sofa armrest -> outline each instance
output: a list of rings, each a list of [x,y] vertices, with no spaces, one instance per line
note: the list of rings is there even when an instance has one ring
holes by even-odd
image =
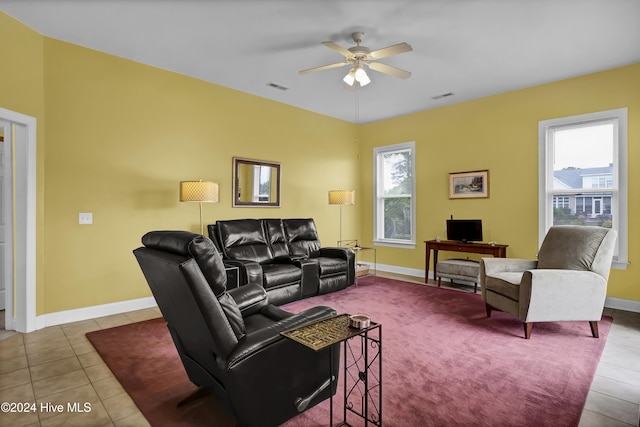
[[[300,259],[293,262],[294,264],[300,267],[302,271],[301,284],[301,296],[304,298],[317,295],[319,291],[319,269],[317,259]]]
[[[349,248],[329,247],[323,247],[325,248],[320,248],[319,255],[324,257],[335,258],[339,258],[343,259],[348,260],[349,258],[355,256],[353,250]]]
[[[224,263],[234,267],[238,267],[240,274],[239,282],[240,286],[248,284],[255,284],[263,286],[263,281],[262,268],[260,264],[256,262],[248,260],[229,259],[225,259]]]
[[[249,284],[228,291],[229,295],[231,295],[241,312],[243,317],[245,317],[258,312],[269,304],[266,292],[261,286],[254,284]]]
[[[336,258],[343,259],[347,261],[347,286],[352,286],[355,282],[356,277],[355,266],[355,254],[353,250],[349,248],[330,247],[320,248],[319,256],[332,258]]]

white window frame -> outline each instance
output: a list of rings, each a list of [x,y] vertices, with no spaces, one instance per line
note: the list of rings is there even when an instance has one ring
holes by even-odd
[[[613,190],[612,205],[613,224],[618,233],[617,242],[617,253],[613,261],[613,268],[626,269],[628,262],[628,194],[627,113],[627,108],[610,110],[542,121],[538,125],[539,147],[539,246],[541,245],[545,235],[553,223],[553,174],[552,141],[549,137],[550,133],[555,127],[575,125],[607,120],[614,120],[617,138],[614,137],[614,163],[613,178],[617,185]],[[617,198],[617,208],[613,207]]]
[[[373,241],[375,245],[409,248],[414,249],[416,245],[416,160],[415,141],[401,143],[374,148],[373,162],[374,182],[374,193],[373,198],[374,220]],[[383,189],[380,184],[382,179],[380,163],[381,155],[388,153],[408,149],[411,153],[411,171],[412,181],[411,185],[412,189],[410,206],[411,214],[411,240],[388,239],[384,237],[384,201],[386,197],[383,194]]]

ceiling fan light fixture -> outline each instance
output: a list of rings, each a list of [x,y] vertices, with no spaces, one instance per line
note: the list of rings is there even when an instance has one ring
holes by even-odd
[[[343,78],[343,81],[348,85],[352,87],[356,79],[354,69],[351,69],[347,75]]]
[[[370,78],[368,76],[363,68],[359,65],[358,65],[354,68],[355,70],[355,80],[359,82],[361,87],[365,86],[371,82]]]

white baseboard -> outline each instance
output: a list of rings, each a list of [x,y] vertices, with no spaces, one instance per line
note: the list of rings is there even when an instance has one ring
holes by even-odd
[[[151,297],[137,299],[64,311],[45,314],[36,317],[36,329],[41,329],[45,327],[81,321],[153,307],[157,306],[155,299]],[[398,274],[406,275],[414,277],[424,282],[424,270],[377,263],[377,270]],[[610,308],[633,312],[640,312],[640,301],[621,299],[619,298],[607,297],[605,303],[605,307]],[[433,272],[429,270],[429,278],[433,280]],[[367,263],[372,267],[374,263]]]
[[[611,297],[606,297],[605,303],[605,307],[615,309],[626,311],[635,312],[640,313],[640,301],[630,300]]]
[[[383,271],[397,274],[401,274],[415,277],[424,280],[424,270],[405,267],[396,266],[377,263],[376,267],[378,271]],[[367,263],[372,267],[373,267],[373,263]],[[430,276],[431,278],[431,271]]]
[[[88,307],[45,314],[36,317],[36,329],[40,329],[45,327],[69,323],[123,313],[157,306],[155,299],[151,297],[130,300]]]
[[[615,309],[632,312],[636,312],[640,313],[640,301],[630,300],[611,297],[607,297],[605,301],[605,307]],[[424,270],[420,269],[416,269],[383,264],[377,264],[377,270],[398,274],[401,274],[415,277],[424,280]],[[429,271],[429,278],[434,279],[432,271]],[[473,286],[473,283],[463,283]],[[372,266],[373,266],[373,263],[367,263]]]

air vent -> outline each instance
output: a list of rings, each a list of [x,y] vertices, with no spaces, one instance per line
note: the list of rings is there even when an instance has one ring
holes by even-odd
[[[435,96],[430,99],[437,100],[454,95],[452,92],[448,92],[450,93],[447,93]]]
[[[289,88],[270,82],[269,81],[266,85],[273,88],[283,91],[285,91],[289,89]]]

